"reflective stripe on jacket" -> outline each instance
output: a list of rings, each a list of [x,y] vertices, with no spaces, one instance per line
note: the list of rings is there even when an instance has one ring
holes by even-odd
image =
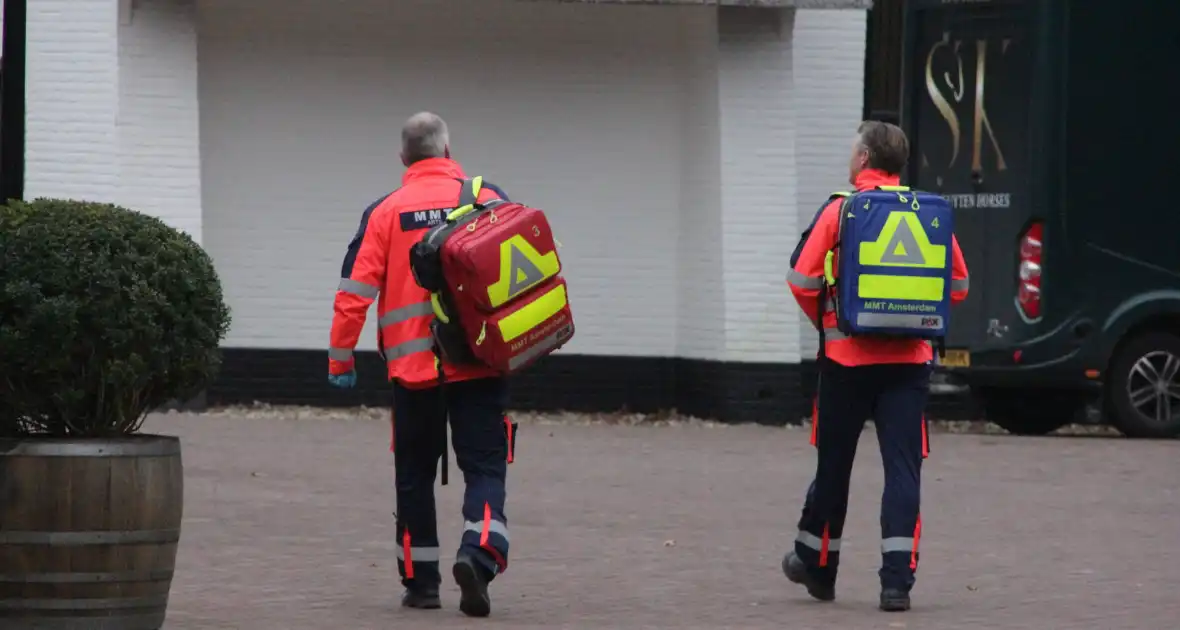
[[[834,199],[818,214],[805,237],[805,241],[788,276],[788,283],[793,294],[809,320],[814,323],[820,304],[826,254],[837,244],[841,199]],[[849,338],[837,329],[836,316],[829,302],[825,302],[823,321],[825,340],[824,352],[829,359],[846,366],[888,363],[923,363],[933,359],[932,345],[921,339],[887,339],[864,337]],[[958,243],[953,239],[951,303],[956,305],[966,299],[969,286],[968,268]],[[866,169],[858,175],[854,184],[858,192],[879,186],[899,185],[899,177],[891,176],[880,170]],[[821,298],[827,300],[834,295],[834,289]]]
[[[437,371],[430,332],[431,312],[429,293],[415,283],[409,265],[409,251],[427,229],[442,220],[457,204],[464,173],[458,163],[448,158],[430,158],[411,165],[403,176],[402,187],[371,205],[363,214],[358,231],[348,246],[335,299],[329,354],[329,373],[345,374],[355,366],[353,354],[371,304],[376,300],[378,304],[378,342],[387,363],[388,377],[411,389],[437,385]],[[444,371],[448,382],[496,375],[491,369],[479,366],[454,366],[447,364]],[[499,188],[485,182],[478,200],[508,199]]]

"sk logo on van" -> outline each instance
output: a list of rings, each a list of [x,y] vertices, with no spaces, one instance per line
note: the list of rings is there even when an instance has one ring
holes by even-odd
[[[894,211],[889,214],[876,242],[861,242],[859,250],[859,262],[863,265],[897,267],[943,269],[946,264],[947,250],[946,246],[931,244],[928,236],[914,212]]]
[[[493,308],[499,307],[526,290],[557,274],[559,270],[559,265],[556,252],[541,254],[521,235],[515,235],[500,244],[500,273],[498,281],[488,287],[488,295],[490,303]]]
[[[952,148],[947,167],[953,167],[959,154],[963,133],[962,122],[953,104],[961,103],[967,92],[964,73],[963,40],[951,40],[950,32],[944,32],[942,38],[930,48],[926,57],[924,79],[927,95],[947,126],[951,138]],[[968,122],[971,126],[971,168],[973,172],[983,172],[983,159],[982,152],[985,139],[989,142],[995,157],[995,171],[1006,171],[1007,164],[988,115],[985,102],[987,70],[987,62],[989,55],[987,39],[977,39],[974,43],[974,65],[973,114]],[[951,71],[936,72],[936,56],[941,50],[951,54]],[[998,56],[1005,56],[1011,43],[1010,37],[999,40]],[[923,154],[923,163],[927,163],[927,157]],[[998,54],[993,46],[992,55]]]

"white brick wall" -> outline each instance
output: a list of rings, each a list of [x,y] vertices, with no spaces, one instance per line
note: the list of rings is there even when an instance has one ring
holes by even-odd
[[[43,196],[115,201],[119,194],[119,151],[116,125],[119,93],[117,27],[117,3],[113,0],[39,0],[29,3],[27,16],[26,137],[25,196],[31,198]]]
[[[721,214],[726,344],[723,359],[733,361],[798,362],[799,331],[797,310],[783,282],[793,236],[797,231],[795,152],[795,118],[793,114],[792,44],[795,10],[773,11],[723,7],[720,12],[720,44]]]
[[[712,11],[685,33],[689,40],[709,43],[692,49],[686,94],[684,142],[695,149],[683,155],[684,199],[680,216],[677,356],[738,361],[792,362],[814,355],[816,342],[810,326],[800,317],[783,280],[798,234],[810,220],[816,196],[836,189],[845,178],[846,141],[861,112],[865,11],[813,10],[770,13],[737,8]]]
[[[197,96],[197,47],[195,23],[195,0],[137,0],[133,12],[124,12],[119,28],[119,150],[121,169],[119,201],[128,207],[157,216],[173,226],[188,231],[199,243],[202,238],[202,219],[200,166],[199,107]]]
[[[196,44],[192,0],[138,0],[135,11],[129,12],[130,3],[113,0],[40,0],[29,3],[27,65],[26,197],[50,196],[114,202],[157,216],[201,239],[198,112],[196,96]]]
[[[722,233],[721,217],[720,110],[718,72],[719,50],[716,11],[694,11],[684,24],[685,62],[682,129],[681,178],[679,212],[676,218],[679,228],[676,257],[678,279],[676,333],[676,356],[697,359],[717,359],[724,356],[726,302],[723,282]]]
[[[863,110],[863,75],[867,10],[807,10],[797,12],[795,27],[795,49],[800,52],[794,58],[795,106],[797,124],[796,151],[798,170],[798,228],[787,240],[788,251],[794,248],[799,232],[806,228],[823,201],[832,191],[849,189],[847,174],[852,141]],[[801,355],[806,359],[814,357],[818,347],[818,338],[812,326],[801,318]]]
[[[434,109],[450,122],[455,154],[471,173],[486,175],[516,197],[548,210],[562,244],[579,333],[565,353],[672,356],[677,337],[676,279],[682,149],[683,21],[701,13],[701,9],[503,2],[353,0],[344,4],[283,0],[240,1],[207,0],[199,4],[205,239],[220,268],[234,315],[230,346],[323,348],[327,342],[332,297],[345,247],[366,204],[400,184],[398,131],[405,118],[419,109]],[[373,315],[360,347],[374,348]]]

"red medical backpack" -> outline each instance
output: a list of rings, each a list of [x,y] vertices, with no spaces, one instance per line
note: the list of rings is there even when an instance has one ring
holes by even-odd
[[[510,201],[494,200],[482,204],[477,201],[483,178],[464,180],[457,209],[449,213],[445,222],[430,229],[410,251],[411,270],[418,285],[430,292],[435,318],[430,327],[438,350],[444,359],[453,364],[481,363],[505,374],[515,372],[562,347],[574,335],[574,325],[556,242],[543,211]]]

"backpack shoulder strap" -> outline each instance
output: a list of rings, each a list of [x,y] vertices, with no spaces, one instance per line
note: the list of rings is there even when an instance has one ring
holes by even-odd
[[[829,200],[840,199],[844,199],[837,210],[838,214],[837,221],[837,238],[835,247],[833,249],[839,248],[843,234],[843,227],[848,214],[848,210],[852,201],[860,191],[840,191],[834,192],[830,195]]]
[[[842,192],[832,192],[829,196],[820,206],[807,228],[801,233],[800,238],[790,258],[791,269],[795,266],[806,242],[823,212],[831,201],[839,198],[846,197],[852,193]]]
[[[828,292],[835,287],[838,281],[834,274],[833,262],[841,243],[841,236],[844,212],[849,200],[855,195],[855,191],[836,191],[831,193],[820,209],[816,216],[816,221],[831,201],[839,199],[844,199],[837,210],[838,214],[837,223],[837,238],[835,244],[825,254],[823,267],[824,271],[824,285],[821,289],[820,297],[815,319],[813,323],[818,333],[818,349],[817,360],[822,361],[826,356],[826,338],[823,326],[823,319],[829,305],[829,301],[833,296]]]
[[[837,221],[837,242],[836,247],[839,247],[842,228],[844,221],[844,216],[851,201],[859,192],[858,191],[836,191],[830,194],[828,201],[839,199],[844,199],[837,211],[839,213]]]
[[[483,176],[477,176],[464,180],[461,189],[458,207],[463,207],[469,205],[476,205],[479,194],[482,190]]]
[[[452,221],[476,209],[478,205],[478,200],[479,194],[482,188],[483,180],[482,176],[478,176],[471,178],[462,180],[458,204],[454,210],[448,214],[447,220]]]

